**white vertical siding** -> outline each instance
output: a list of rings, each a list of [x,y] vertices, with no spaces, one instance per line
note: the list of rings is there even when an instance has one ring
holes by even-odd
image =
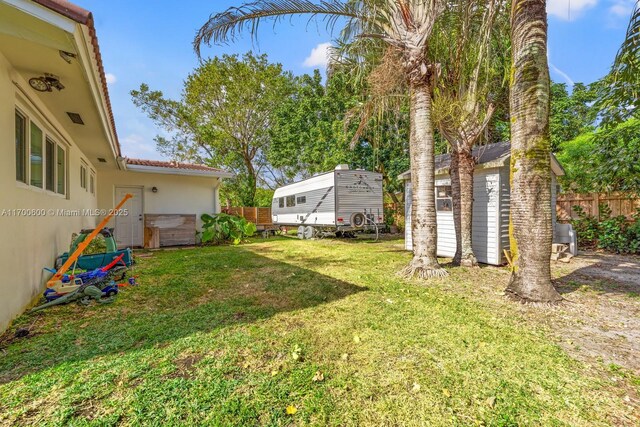
[[[412,206],[412,186],[410,180],[405,180],[404,184],[405,188],[405,249],[410,251],[413,249],[412,236],[412,218],[411,214]]]
[[[499,169],[494,168],[490,169],[477,170],[474,175],[474,196],[473,213],[472,236],[472,246],[475,254],[479,262],[487,264],[495,264],[499,248],[498,224],[499,216],[499,189]]]
[[[437,255],[445,257],[454,257],[456,250],[456,242],[455,227],[453,217],[453,212],[449,211],[450,212],[437,212]],[[448,175],[437,175],[435,182],[435,186],[447,186],[452,184]]]
[[[498,264],[503,264],[507,262],[504,256],[504,250],[510,250],[509,229],[510,205],[510,172],[508,164],[500,169],[500,214],[499,223],[500,243]]]

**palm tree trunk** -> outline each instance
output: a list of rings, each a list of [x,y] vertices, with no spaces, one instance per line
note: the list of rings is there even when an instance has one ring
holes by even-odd
[[[450,175],[451,183],[452,205],[454,227],[456,238],[456,251],[453,260],[453,265],[460,265],[462,256],[461,215],[461,195],[459,169],[459,158],[457,154],[457,150],[454,146],[455,143],[451,143],[451,150]]]
[[[469,145],[465,143],[465,147],[455,153],[458,159],[459,168],[458,173],[459,177],[460,195],[460,244],[461,252],[460,265],[470,267],[477,266],[478,263],[472,248],[472,238],[473,192],[474,188],[473,179],[475,163],[470,151],[465,148]]]
[[[550,83],[547,60],[547,28],[545,0],[513,0],[511,18],[512,64],[510,99],[511,129],[511,251],[515,261],[509,285],[506,290],[508,296],[520,301],[553,303],[563,299],[551,284],[550,261],[552,239],[549,116]]]
[[[412,195],[412,225],[413,251],[414,257],[410,263],[402,272],[403,276],[425,278],[446,276],[446,270],[442,269],[438,263],[436,254],[437,248],[437,229],[435,203],[435,182],[434,143],[433,128],[431,120],[431,96],[429,84],[425,80],[411,79],[410,84],[410,103],[411,125],[410,148]]]

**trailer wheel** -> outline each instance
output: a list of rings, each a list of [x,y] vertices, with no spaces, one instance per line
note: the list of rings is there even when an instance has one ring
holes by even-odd
[[[313,238],[315,233],[315,229],[311,226],[306,226],[304,229],[304,238],[307,239],[311,239]]]
[[[297,232],[297,237],[300,239],[304,239],[305,237],[305,226],[299,226]]]
[[[358,212],[351,214],[351,217],[350,222],[352,227],[360,228],[364,226],[366,221],[366,219],[363,213]]]

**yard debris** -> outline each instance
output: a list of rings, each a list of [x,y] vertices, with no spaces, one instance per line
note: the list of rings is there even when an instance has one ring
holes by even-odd
[[[360,343],[361,339],[357,334],[354,334],[353,339],[354,343]]]
[[[349,356],[348,353],[344,353],[341,355],[341,359],[345,361],[347,360]]]
[[[552,246],[552,252],[551,259],[554,261],[559,261],[565,263],[569,263],[573,255],[570,251],[570,246],[566,244],[562,244],[554,243]]]
[[[316,372],[312,379],[313,382],[320,382],[324,380],[324,374],[320,371],[316,371]]]
[[[412,392],[416,393],[420,391],[421,387],[417,382],[415,382],[413,383]]]
[[[297,361],[300,360],[301,350],[300,346],[296,345],[293,351],[292,352],[292,358]]]
[[[485,402],[488,407],[492,409],[495,407],[496,402],[496,398],[495,396],[491,396],[487,398]]]
[[[451,392],[446,388],[445,387],[442,391],[443,395],[447,398],[450,398],[451,396]]]

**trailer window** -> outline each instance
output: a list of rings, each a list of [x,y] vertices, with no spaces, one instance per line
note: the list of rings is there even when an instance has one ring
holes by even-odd
[[[306,202],[306,196],[298,196],[297,199],[297,204],[305,204]]]
[[[436,203],[437,211],[444,212],[452,212],[452,200],[451,185],[446,186],[436,186]]]
[[[278,200],[279,209],[280,208],[284,208],[285,206],[285,202],[284,197],[280,197]]]
[[[294,207],[295,205],[295,201],[296,197],[295,195],[291,195],[286,197],[286,206],[289,207]]]

